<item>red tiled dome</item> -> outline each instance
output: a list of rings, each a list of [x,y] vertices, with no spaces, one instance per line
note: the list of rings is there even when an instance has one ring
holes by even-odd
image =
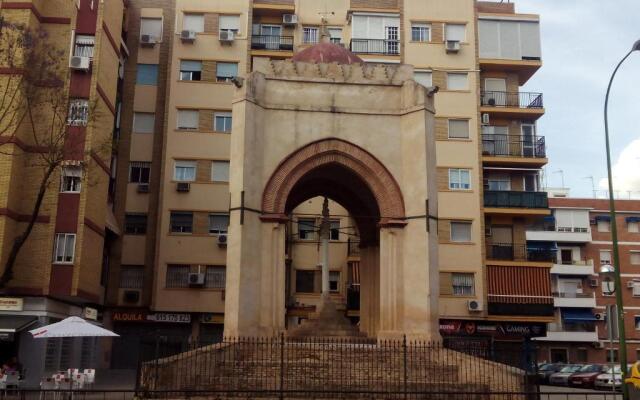
[[[350,51],[341,46],[331,43],[319,43],[300,52],[293,56],[292,61],[296,62],[319,63],[325,63],[352,64],[363,63],[364,61],[359,57]]]

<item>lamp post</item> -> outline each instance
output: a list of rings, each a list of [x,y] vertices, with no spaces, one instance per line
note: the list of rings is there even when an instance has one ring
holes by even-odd
[[[626,340],[624,322],[624,313],[622,297],[620,268],[615,205],[613,187],[609,136],[608,127],[608,104],[611,87],[618,70],[627,58],[635,51],[640,51],[640,39],[634,43],[631,49],[622,59],[617,65],[610,79],[606,94],[604,108],[605,138],[609,196],[611,233],[613,246],[613,270],[615,290],[616,303],[619,332],[619,356],[621,368],[621,372],[623,395],[623,400],[629,400],[629,395],[628,389],[624,381],[627,375],[627,355]]]

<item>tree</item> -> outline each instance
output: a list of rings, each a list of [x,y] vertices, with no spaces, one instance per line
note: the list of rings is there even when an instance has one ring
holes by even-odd
[[[13,278],[17,257],[31,234],[40,213],[46,193],[54,179],[71,159],[82,165],[88,156],[80,141],[71,133],[69,126],[89,124],[89,117],[95,118],[96,107],[85,100],[73,100],[69,98],[70,72],[66,65],[67,53],[51,40],[44,29],[33,29],[0,16],[0,62],[7,73],[0,75],[0,157],[25,157],[25,165],[39,171],[40,178],[34,199],[24,198],[33,203],[26,225],[22,227],[13,240],[10,251],[4,259],[4,267],[0,280],[0,290]]]

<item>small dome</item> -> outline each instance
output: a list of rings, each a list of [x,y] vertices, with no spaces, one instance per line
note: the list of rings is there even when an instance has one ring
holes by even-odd
[[[296,62],[317,63],[328,63],[349,64],[356,64],[365,62],[361,58],[345,48],[336,44],[330,43],[319,43],[304,50],[294,55],[292,61]]]

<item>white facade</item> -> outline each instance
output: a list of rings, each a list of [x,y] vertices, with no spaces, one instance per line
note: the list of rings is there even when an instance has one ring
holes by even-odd
[[[478,22],[480,43],[479,41],[479,58],[519,60],[539,60],[541,57],[541,51],[539,21],[535,20],[519,20],[509,17],[490,17],[480,17]]]

